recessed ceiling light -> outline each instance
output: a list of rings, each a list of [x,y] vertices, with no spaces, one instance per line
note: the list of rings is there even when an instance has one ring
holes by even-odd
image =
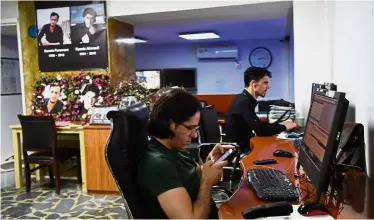
[[[138,38],[140,37],[136,37],[134,38],[121,38],[116,40],[117,43],[134,44],[137,43],[144,43],[148,42],[144,39]]]
[[[179,37],[189,40],[194,40],[209,39],[213,39],[220,38],[220,36],[212,32],[201,32],[199,33],[183,33],[179,34]]]

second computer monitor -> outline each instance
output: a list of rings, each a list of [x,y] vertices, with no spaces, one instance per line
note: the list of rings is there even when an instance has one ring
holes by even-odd
[[[348,102],[345,98],[345,93],[335,92],[329,97],[324,94],[317,92],[313,94],[313,98],[311,103],[305,131],[302,145],[301,146],[299,156],[299,162],[314,186],[316,190],[316,200],[319,200],[321,193],[326,191],[328,187],[332,170],[333,162],[336,157],[340,136],[344,122],[346,113],[348,106]]]
[[[161,70],[136,70],[136,74],[137,78],[138,81],[144,83],[144,84],[147,89],[154,90],[160,89],[161,81],[160,77]]]

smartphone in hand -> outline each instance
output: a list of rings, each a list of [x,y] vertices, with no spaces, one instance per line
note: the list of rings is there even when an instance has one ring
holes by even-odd
[[[225,160],[229,155],[233,153],[233,149],[229,149],[229,150],[224,153],[226,154],[224,154],[216,161],[213,163],[215,164]]]

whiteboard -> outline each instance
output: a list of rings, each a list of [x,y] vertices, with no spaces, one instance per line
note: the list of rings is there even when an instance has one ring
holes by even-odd
[[[10,95],[21,94],[21,90],[20,75],[19,61],[18,59],[6,58],[1,58],[1,95]]]

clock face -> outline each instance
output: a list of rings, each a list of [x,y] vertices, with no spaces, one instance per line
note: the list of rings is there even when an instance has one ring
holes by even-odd
[[[269,50],[263,47],[259,47],[252,50],[249,56],[249,62],[251,66],[258,67],[262,67],[267,68],[271,65],[272,61],[272,56]]]

